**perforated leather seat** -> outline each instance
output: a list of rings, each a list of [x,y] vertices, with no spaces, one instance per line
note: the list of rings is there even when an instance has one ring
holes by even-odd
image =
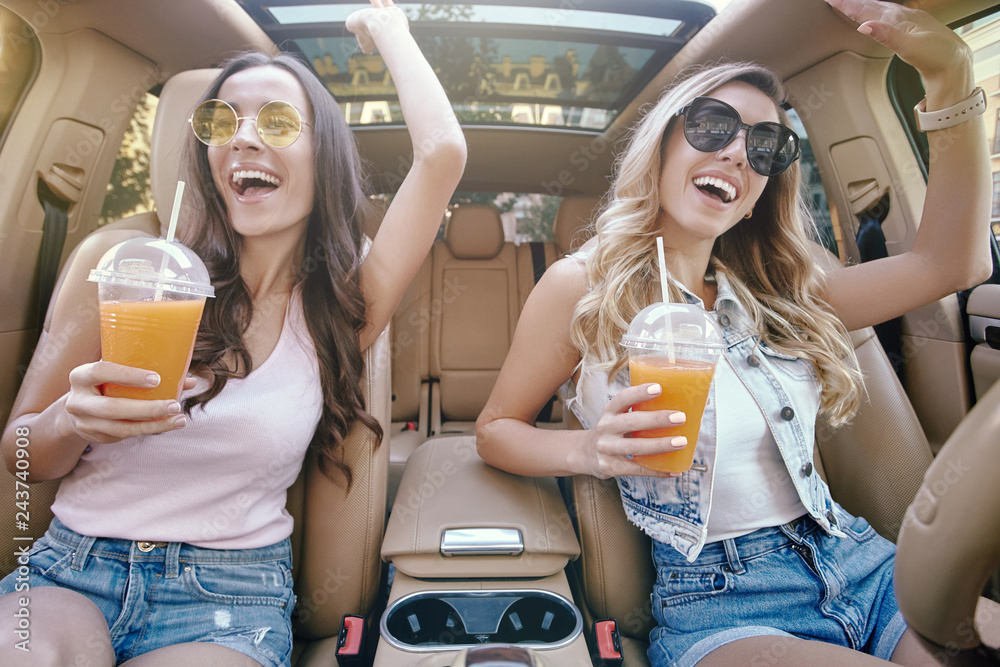
[[[376,448],[370,430],[357,424],[345,443],[346,461],[353,471],[353,483],[348,493],[320,472],[314,458],[308,457],[296,484],[289,490],[287,506],[295,521],[292,542],[296,593],[298,597],[294,626],[296,641],[293,656],[293,665],[334,664],[337,635],[345,613],[368,615],[377,599],[381,577],[380,547],[385,526],[388,467],[388,446]],[[151,185],[156,212],[140,214],[108,225],[88,236],[75,251],[95,264],[105,249],[125,238],[142,233],[160,235],[170,216],[182,147],[187,134],[187,119],[198,100],[219,72],[215,70],[195,70],[179,73],[167,82],[161,92],[151,140]],[[391,392],[388,328],[365,353],[365,372],[361,381],[368,411],[388,430]],[[43,533],[51,519],[50,505],[59,481],[52,481],[33,485],[31,499],[31,528],[36,539]],[[15,508],[10,504],[4,508],[3,537],[12,545]],[[1,475],[0,490],[7,489],[8,497],[13,497],[14,477]],[[0,563],[4,573],[16,568],[9,549]],[[377,630],[377,620],[368,630]]]

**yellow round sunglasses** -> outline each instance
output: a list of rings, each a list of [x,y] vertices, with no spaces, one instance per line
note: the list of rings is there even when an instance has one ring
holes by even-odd
[[[296,141],[304,124],[297,109],[288,102],[277,100],[265,103],[255,116],[240,117],[232,106],[223,100],[211,99],[198,105],[189,119],[189,123],[197,139],[208,146],[222,146],[232,141],[238,131],[241,120],[254,119],[257,132],[263,142],[275,148],[288,147]]]

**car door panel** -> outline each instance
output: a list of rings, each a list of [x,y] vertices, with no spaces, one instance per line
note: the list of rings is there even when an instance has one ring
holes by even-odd
[[[909,142],[896,115],[886,87],[886,69],[890,61],[841,52],[787,80],[791,102],[806,126],[829,202],[834,225],[840,225],[849,264],[861,261],[856,239],[859,223],[858,214],[887,192],[890,205],[882,224],[889,256],[903,252],[912,245],[923,204],[926,182]],[[969,410],[971,403],[965,360],[966,350],[959,303],[953,295],[903,315],[901,353],[904,371],[904,387],[935,452]]]
[[[0,268],[0,340],[4,341],[0,355],[0,419],[6,420],[37,335],[38,263],[45,213],[37,194],[39,179],[48,179],[56,191],[77,199],[69,205],[67,232],[61,255],[63,262],[79,241],[97,226],[98,218],[118,146],[138,99],[157,81],[158,71],[153,64],[94,30],[79,30],[66,35],[38,34],[42,53],[40,69],[9,129],[0,153],[0,171],[4,176],[4,187],[0,188]]]

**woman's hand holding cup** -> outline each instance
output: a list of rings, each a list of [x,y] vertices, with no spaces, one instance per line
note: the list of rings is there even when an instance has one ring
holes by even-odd
[[[685,422],[685,414],[675,410],[631,411],[632,407],[660,395],[661,389],[658,384],[648,383],[623,389],[607,403],[596,425],[588,431],[585,446],[580,449],[580,455],[585,457],[580,466],[590,475],[604,479],[612,477],[637,475],[659,477],[671,477],[680,474],[655,471],[640,465],[627,457],[635,455],[647,455],[677,451],[687,444],[686,437],[630,438],[631,432],[673,427]]]
[[[188,419],[181,414],[181,406],[177,400],[146,400],[103,396],[102,386],[109,383],[130,387],[149,388],[157,386],[161,380],[158,375],[149,371],[105,361],[99,361],[77,367],[69,374],[70,389],[65,406],[71,428],[87,442],[106,444],[116,442],[128,437],[154,434],[182,428]],[[184,390],[194,388],[195,378],[190,376],[185,379]]]

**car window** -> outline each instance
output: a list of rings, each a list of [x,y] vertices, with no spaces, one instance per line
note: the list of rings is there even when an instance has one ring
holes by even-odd
[[[987,96],[986,126],[991,157],[993,177],[993,202],[991,214],[991,222],[994,235],[1000,238],[1000,11],[994,11],[957,28],[956,32],[962,37],[973,51],[976,83],[983,88]]]
[[[503,224],[505,241],[517,244],[535,242],[555,242],[553,225],[561,197],[537,193],[487,192],[455,192],[449,206],[478,205],[493,205],[499,210]],[[443,225],[439,231],[438,240],[443,239]]]
[[[137,106],[118,152],[110,180],[108,184],[99,220],[101,225],[139,213],[154,210],[150,183],[149,164],[150,140],[153,121],[158,100],[157,96],[147,93]]]
[[[987,97],[986,125],[988,146],[991,157],[993,192],[993,203],[991,213],[991,225],[994,236],[1000,240],[1000,9],[980,16],[962,26],[952,26],[969,46],[973,53],[976,84],[984,89]],[[926,178],[930,150],[926,135],[915,130],[912,108],[924,95],[920,80],[914,69],[894,57],[889,69],[887,83],[889,92],[901,121],[906,128],[913,148],[918,156]]]
[[[8,127],[22,101],[32,79],[37,71],[40,60],[40,51],[37,39],[32,27],[11,11],[0,5],[0,147],[6,137]]]
[[[826,194],[822,184],[819,170],[804,124],[794,108],[787,108],[787,112],[793,128],[800,138],[800,154],[799,163],[801,171],[801,184],[803,197],[816,226],[819,235],[818,242],[840,258],[845,257],[841,230],[833,225]]]
[[[562,197],[538,193],[491,192],[481,191],[460,191],[453,194],[449,204],[449,209],[461,206],[478,205],[487,205],[496,207],[500,214],[504,232],[504,241],[517,244],[536,242],[555,242],[554,225],[555,217]],[[379,194],[372,197],[382,209],[387,209],[392,200],[392,194]],[[437,241],[443,241],[445,224],[447,220],[447,213],[438,231]]]

